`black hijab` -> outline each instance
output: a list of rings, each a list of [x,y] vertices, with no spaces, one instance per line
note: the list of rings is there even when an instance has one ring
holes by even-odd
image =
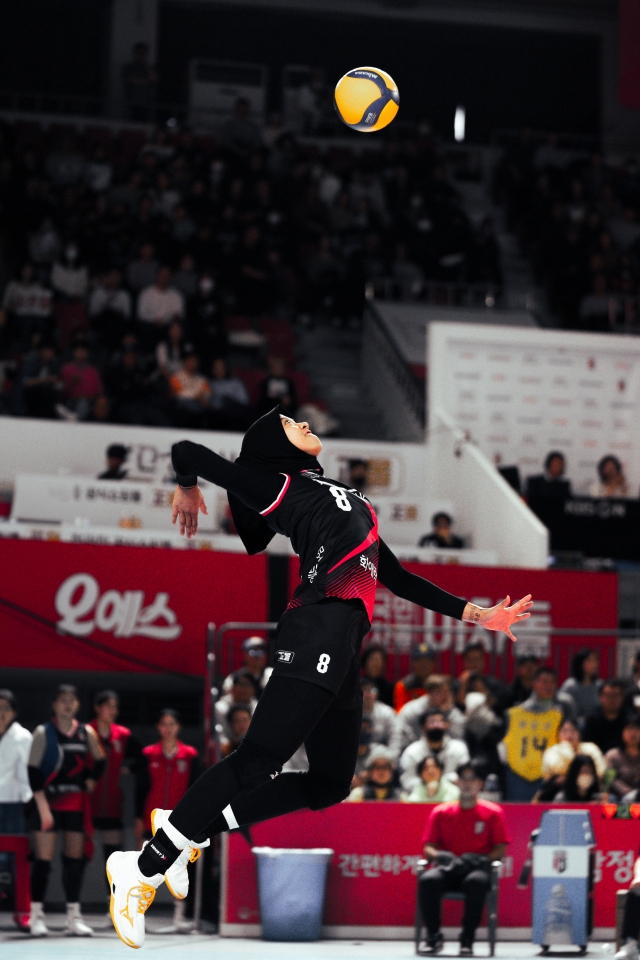
[[[294,446],[289,440],[282,425],[281,415],[288,416],[280,406],[276,406],[271,411],[260,418],[248,429],[243,439],[240,455],[236,460],[238,464],[257,473],[270,474],[285,473],[290,474],[308,470],[313,470],[322,474],[322,469],[317,459]],[[248,553],[253,554],[264,550],[275,534],[264,517],[247,506],[233,494],[228,493],[228,500],[235,526]]]

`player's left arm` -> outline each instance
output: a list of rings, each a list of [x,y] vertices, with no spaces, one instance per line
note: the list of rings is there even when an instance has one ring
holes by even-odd
[[[490,608],[485,608],[468,602],[443,590],[431,582],[406,570],[384,541],[379,539],[379,557],[378,578],[380,582],[398,596],[441,614],[460,620],[477,623],[487,629],[505,632],[512,640],[516,639],[511,630],[512,625],[530,616],[529,611],[532,605],[530,594],[511,606],[508,596],[500,603]]]

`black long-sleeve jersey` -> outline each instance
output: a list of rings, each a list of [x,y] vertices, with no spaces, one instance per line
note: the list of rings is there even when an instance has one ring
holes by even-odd
[[[295,607],[330,597],[362,600],[371,622],[378,580],[398,596],[445,615],[461,620],[466,601],[446,592],[427,580],[406,571],[389,548],[379,537],[377,518],[369,500],[356,490],[309,470],[294,474],[260,474],[226,460],[204,446],[188,441],[181,441],[172,447],[172,462],[180,486],[194,486],[199,476],[226,489],[262,516],[273,530],[290,538],[293,548],[300,558],[300,582],[288,606]]]

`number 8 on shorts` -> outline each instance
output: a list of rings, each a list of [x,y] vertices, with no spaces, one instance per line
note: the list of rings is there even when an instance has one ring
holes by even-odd
[[[321,654],[317,666],[317,671],[322,674],[327,673],[329,662],[330,664],[330,656],[326,654]]]

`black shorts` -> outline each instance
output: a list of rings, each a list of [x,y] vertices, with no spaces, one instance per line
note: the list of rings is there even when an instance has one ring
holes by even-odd
[[[362,640],[371,627],[362,601],[329,598],[312,604],[304,604],[285,612],[279,621],[276,639],[276,655],[273,675],[304,680],[323,687],[337,696],[336,707],[350,710],[360,697],[359,659]]]
[[[84,833],[85,829],[84,815],[82,811],[73,811],[59,810],[51,809],[54,821],[52,831],[57,832],[66,831]],[[28,814],[28,828],[39,832],[42,828],[39,813],[34,802]]]
[[[93,825],[94,829],[107,831],[108,830],[123,830],[123,821],[121,818],[113,817],[93,817]]]

